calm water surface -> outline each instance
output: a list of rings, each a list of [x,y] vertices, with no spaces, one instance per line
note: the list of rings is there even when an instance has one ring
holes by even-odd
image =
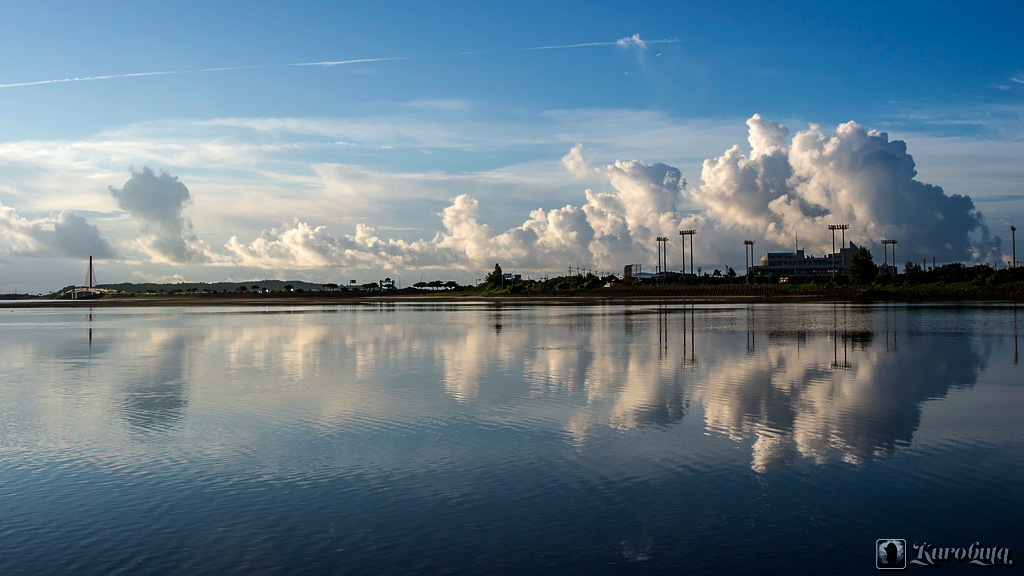
[[[883,537],[959,548],[979,543],[1010,548],[1024,562],[1024,380],[1017,353],[1024,314],[1013,303],[965,305],[661,305],[597,306],[377,304],[304,308],[192,308],[0,309],[0,574],[196,574],[619,573],[875,573],[875,541]],[[942,572],[971,573],[979,569],[953,560]]]

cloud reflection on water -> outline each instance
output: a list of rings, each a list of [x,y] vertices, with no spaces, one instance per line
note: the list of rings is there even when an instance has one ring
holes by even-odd
[[[113,409],[134,431],[216,436],[209,441],[225,450],[283,428],[301,438],[311,426],[330,439],[342,433],[394,429],[420,430],[455,417],[501,426],[561,431],[572,444],[582,447],[605,431],[693,425],[738,443],[751,442],[751,469],[760,472],[804,459],[821,464],[835,457],[856,465],[911,443],[921,420],[923,403],[976,383],[992,352],[986,341],[958,328],[925,334],[904,309],[884,310],[839,306],[805,307],[676,305],[567,307],[383,305],[258,313],[251,310],[115,318],[110,311],[98,312],[88,350],[81,334],[61,332],[57,339],[44,328],[0,331],[0,356],[8,367],[26,366],[27,356],[51,365],[40,377],[46,401],[19,400],[59,420],[77,412],[94,418]],[[72,377],[93,386],[89,392],[46,395],[44,386],[56,386]],[[189,420],[206,422],[189,431]]]

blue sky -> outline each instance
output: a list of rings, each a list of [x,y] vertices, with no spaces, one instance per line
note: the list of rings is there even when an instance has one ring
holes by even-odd
[[[1008,224],[1023,221],[1024,45],[1018,38],[1023,9],[1002,3],[861,3],[849,6],[814,3],[524,3],[408,2],[379,3],[17,2],[6,4],[0,33],[0,118],[0,291],[44,292],[81,281],[87,251],[100,257],[100,281],[296,279],[368,282],[387,275],[475,280],[499,261],[506,268],[537,276],[574,265],[609,270],[656,260],[655,236],[696,227],[696,259],[707,268],[742,267],[742,239],[755,238],[759,251],[789,248],[798,236],[812,254],[831,248],[823,224],[837,219],[851,223],[851,236],[881,256],[880,237],[899,237],[898,260],[936,256],[941,261],[1008,261]]]

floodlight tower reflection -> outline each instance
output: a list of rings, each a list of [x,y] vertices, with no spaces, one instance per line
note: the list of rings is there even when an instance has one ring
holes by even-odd
[[[847,324],[846,305],[843,306],[843,325],[842,338],[844,354],[844,360],[838,361],[838,344],[840,335],[838,329],[838,304],[833,302],[833,328],[834,358],[831,367],[834,369],[845,370],[849,370],[851,366],[848,360],[848,333]]]
[[[1019,357],[1018,352],[1018,335],[1017,312],[1017,304],[1015,301],[1014,306],[1014,320],[1013,324],[1014,340],[1014,356],[1013,363],[1017,366]]]
[[[696,364],[695,355],[695,307],[692,302],[688,306],[684,305],[682,314],[683,320],[682,340],[683,350],[681,368],[688,366],[692,367]]]

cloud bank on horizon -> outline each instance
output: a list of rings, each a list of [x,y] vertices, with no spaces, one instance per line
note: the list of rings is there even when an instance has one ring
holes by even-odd
[[[138,224],[139,238],[120,247],[118,254],[156,263],[226,265],[278,271],[332,269],[447,269],[473,274],[498,262],[508,269],[560,270],[571,264],[606,271],[620,270],[624,264],[650,262],[655,254],[655,238],[686,228],[698,229],[694,244],[697,260],[711,266],[734,265],[741,240],[753,239],[763,248],[792,246],[796,239],[812,253],[831,249],[830,223],[850,223],[849,239],[880,253],[880,238],[898,238],[901,262],[934,256],[941,261],[990,262],[1002,258],[1000,238],[990,238],[983,216],[968,196],[946,194],[941,187],[917,181],[914,161],[903,142],[848,121],[829,134],[814,124],[791,137],[786,127],[756,115],[747,120],[748,146],[733,145],[720,156],[703,161],[700,186],[690,187],[679,168],[633,159],[596,167],[579,143],[561,159],[562,168],[578,179],[600,184],[582,191],[582,202],[549,209],[539,207],[526,214],[521,224],[500,232],[481,220],[481,201],[469,194],[459,194],[437,214],[439,229],[430,237],[411,240],[384,237],[371,225],[359,223],[352,234],[334,234],[323,225],[306,221],[301,214],[248,240],[234,234],[217,253],[195,234],[189,212],[196,207],[187,186],[175,176],[143,166],[120,187],[108,186],[113,201]],[[116,257],[97,227],[67,211],[36,222],[19,217],[12,208],[2,207],[0,219],[6,249],[17,254]]]
[[[333,237],[325,229],[295,220],[246,244],[234,236],[225,248],[239,264],[270,269],[297,269],[335,265],[361,267],[439,267],[478,270],[495,261],[521,269],[558,269],[571,264],[616,271],[624,264],[648,261],[655,251],[655,237],[690,228],[698,230],[695,246],[705,262],[730,262],[738,242],[749,238],[768,246],[787,246],[797,241],[816,250],[830,249],[829,224],[850,223],[849,238],[880,253],[882,237],[902,239],[901,257],[914,260],[931,255],[942,261],[990,262],[1002,258],[1000,238],[990,238],[984,217],[968,196],[947,195],[941,187],[917,181],[914,161],[903,141],[890,141],[887,135],[847,121],[829,135],[814,124],[787,141],[788,128],[755,115],[747,121],[749,153],[738,145],[703,163],[702,185],[689,190],[679,169],[663,164],[631,160],[595,167],[584,156],[583,147],[577,144],[561,161],[567,171],[580,177],[596,175],[608,186],[602,190],[586,189],[583,204],[533,210],[520,226],[499,233],[480,219],[480,203],[468,194],[459,195],[439,214],[442,228],[433,238],[411,242],[380,238],[372,227],[360,223],[355,234]]]

